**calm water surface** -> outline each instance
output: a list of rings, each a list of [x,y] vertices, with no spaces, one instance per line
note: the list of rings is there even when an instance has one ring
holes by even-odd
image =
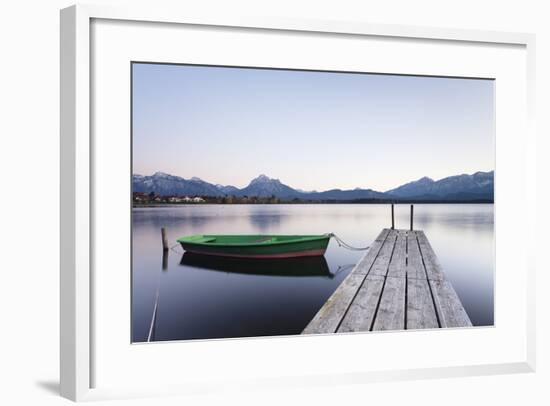
[[[150,335],[154,341],[299,334],[364,253],[341,249],[333,239],[324,257],[260,262],[255,261],[208,259],[185,254],[178,245],[163,259],[160,228],[165,226],[171,246],[179,236],[198,234],[320,234],[333,232],[354,246],[368,246],[383,228],[390,226],[390,205],[355,205],[197,205],[133,209],[133,342],[145,342]],[[424,230],[474,325],[480,326],[493,325],[494,236],[492,204],[461,205],[455,204],[441,205],[415,205],[415,228]],[[409,205],[397,205],[396,210],[396,228],[409,228]],[[157,316],[152,324],[155,306]]]

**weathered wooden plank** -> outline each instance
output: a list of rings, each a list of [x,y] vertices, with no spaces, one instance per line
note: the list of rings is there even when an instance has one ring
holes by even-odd
[[[390,231],[389,229],[383,229],[378,236],[375,241],[371,244],[369,249],[366,254],[357,264],[352,271],[352,272],[365,275],[369,273],[373,264],[376,259],[385,240]]]
[[[379,234],[375,240],[375,242],[382,242],[384,241],[391,230],[387,228],[384,228]]]
[[[423,263],[416,235],[416,231],[410,231],[407,236],[407,275],[409,279],[426,279],[426,274]]]
[[[380,251],[374,262],[369,275],[383,276],[387,275],[389,265],[392,254],[396,240],[397,236],[397,230],[390,230],[387,237],[384,242]]]
[[[398,230],[395,245],[389,266],[387,276],[396,277],[405,277],[406,273],[406,265],[407,255],[406,251],[407,239],[407,230]]]
[[[406,279],[402,278],[386,277],[386,278],[378,310],[375,316],[373,330],[401,330],[405,328],[405,299]]]
[[[406,329],[413,329],[438,328],[439,326],[428,281],[425,279],[407,278],[407,306]]]
[[[367,276],[356,297],[353,301],[342,321],[340,326],[337,331],[340,332],[346,332],[369,331],[376,312],[376,308],[378,304],[385,278],[380,276]]]
[[[438,314],[441,327],[462,327],[473,326],[462,304],[450,282],[446,280],[429,280],[437,313]]]
[[[331,296],[304,330],[303,334],[380,330],[421,329],[426,328],[471,326],[471,322],[450,282],[446,280],[438,260],[423,231],[392,230],[384,229],[373,243],[370,249]]]
[[[423,231],[419,230],[416,233],[422,257],[423,259],[428,280],[443,280],[444,277],[441,266],[438,259],[433,250],[426,236]]]
[[[346,311],[350,305],[361,284],[365,278],[366,275],[356,274],[352,271],[344,280],[329,298],[310,322],[303,331],[303,334],[312,334],[335,333]]]
[[[370,270],[380,251],[390,231],[384,228],[370,247],[367,253],[358,263],[342,283],[331,296],[304,330],[302,334],[310,334],[335,332],[352,300],[364,279],[366,275]]]

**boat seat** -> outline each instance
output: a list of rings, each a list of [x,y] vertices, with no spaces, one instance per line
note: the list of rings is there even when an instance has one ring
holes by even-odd
[[[213,242],[217,239],[214,237],[207,237],[201,236],[199,237],[193,238],[192,242],[195,243],[206,243]]]
[[[254,241],[254,243],[265,243],[272,242],[276,240],[276,238],[271,237],[267,237],[265,238],[264,238]]]

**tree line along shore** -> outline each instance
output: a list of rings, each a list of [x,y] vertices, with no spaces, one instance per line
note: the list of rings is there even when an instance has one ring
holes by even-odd
[[[256,196],[235,196],[231,195],[214,197],[215,196],[162,196],[151,193],[136,193],[133,193],[133,207],[151,207],[167,205],[208,204],[344,204],[370,204],[407,203],[420,203],[431,204],[435,203],[446,204],[455,204],[494,203],[493,199],[474,199],[468,200],[446,199],[365,199],[343,200],[314,200],[294,198],[288,199],[280,198],[273,195],[268,197]]]

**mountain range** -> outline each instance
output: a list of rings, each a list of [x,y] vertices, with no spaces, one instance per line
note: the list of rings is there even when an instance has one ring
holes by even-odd
[[[319,192],[315,191],[303,191],[284,184],[280,180],[261,175],[252,180],[247,186],[241,189],[230,185],[213,184],[196,177],[188,179],[161,172],[157,172],[151,176],[133,175],[133,192],[152,193],[163,196],[191,196],[220,197],[232,195],[238,197],[269,197],[274,196],[282,200],[342,201],[381,200],[412,201],[493,201],[494,193],[494,171],[488,172],[477,172],[471,175],[465,174],[447,177],[436,181],[427,177],[423,177],[417,180],[383,192],[359,188],[346,190],[334,189]]]

